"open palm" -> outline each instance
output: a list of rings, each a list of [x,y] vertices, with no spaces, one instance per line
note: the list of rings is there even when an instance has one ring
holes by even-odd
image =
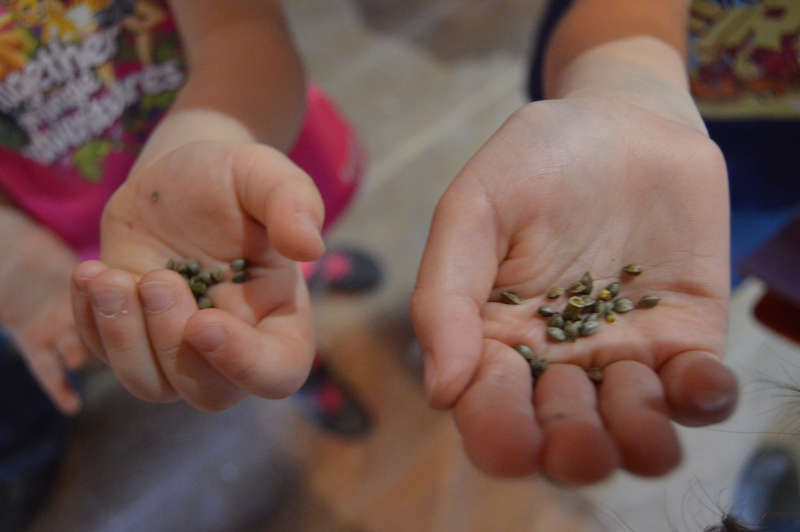
[[[250,393],[269,398],[286,397],[303,383],[313,359],[315,344],[309,297],[296,260],[314,260],[325,250],[317,231],[323,216],[322,202],[310,178],[280,153],[266,146],[206,142],[185,145],[145,167],[136,166],[127,182],[116,192],[105,209],[102,225],[101,260],[82,263],[73,274],[73,299],[77,323],[86,343],[113,368],[123,384],[138,397],[152,401],[167,401],[181,398],[202,410],[220,410],[236,403]],[[215,308],[200,310],[188,284],[178,273],[164,268],[169,258],[180,262],[195,258],[204,272],[218,267],[224,274],[224,281],[208,289]],[[233,283],[230,262],[242,258],[248,262],[250,279],[243,283]]]
[[[456,177],[437,207],[412,304],[413,319],[426,359],[426,386],[432,405],[439,408],[453,408],[468,453],[477,466],[496,475],[521,475],[540,472],[563,484],[584,484],[603,479],[619,467],[644,476],[664,475],[680,461],[680,448],[671,420],[695,426],[720,421],[732,412],[736,394],[736,379],[720,362],[725,346],[729,284],[727,184],[724,162],[716,146],[702,134],[633,105],[588,99],[532,103],[513,115]],[[649,293],[662,298],[657,308],[626,313],[613,324],[604,323],[597,333],[568,343],[547,340],[547,321],[536,314],[539,305],[550,304],[560,312],[567,298],[547,299],[551,287],[566,287],[589,271],[597,291],[613,281],[622,281],[622,295],[635,301]],[[523,358],[511,346],[525,344],[550,364],[531,391],[531,374]],[[638,262],[645,272],[636,277],[621,275],[623,265]],[[587,368],[602,367],[604,381],[597,387],[586,375]],[[521,305],[503,304],[499,295],[508,290],[521,298]]]

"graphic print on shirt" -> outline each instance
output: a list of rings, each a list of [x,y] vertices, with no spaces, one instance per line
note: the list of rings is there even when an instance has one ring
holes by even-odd
[[[185,79],[184,64],[174,24],[165,5],[160,0],[2,0],[0,11],[0,146],[19,151],[44,166],[60,165],[75,168],[84,180],[92,182],[103,178],[104,161],[115,152],[136,153],[171,103]]]
[[[695,0],[692,5],[690,24],[689,69],[692,92],[704,116],[708,118],[798,118],[800,112],[800,2],[792,0]]]

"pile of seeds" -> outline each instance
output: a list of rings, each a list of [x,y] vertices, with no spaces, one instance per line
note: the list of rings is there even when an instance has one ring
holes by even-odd
[[[177,261],[173,259],[169,259],[165,267],[182,275],[189,285],[200,309],[210,308],[213,307],[213,302],[206,294],[208,288],[223,281],[223,273],[219,268],[215,267],[209,271],[205,272],[201,270],[199,263],[196,259],[189,259],[185,262]],[[230,268],[235,272],[231,280],[235,283],[242,283],[248,280],[251,275],[249,271],[247,271],[248,265],[244,259],[237,259],[230,264]]]
[[[611,283],[593,296],[594,282],[590,272],[585,272],[582,277],[566,288],[554,287],[550,290],[547,297],[554,301],[564,296],[568,296],[566,306],[559,312],[551,305],[541,305],[536,312],[542,317],[548,319],[547,338],[553,342],[576,341],[579,337],[589,336],[598,332],[602,322],[613,323],[617,320],[617,315],[626,313],[637,308],[649,309],[655,307],[660,301],[659,297],[652,295],[645,295],[636,303],[627,298],[620,297],[621,283],[617,281]],[[513,347],[529,362],[534,383],[547,367],[547,361],[536,357],[528,346],[520,344]],[[521,300],[517,295],[510,292],[502,292],[501,297],[503,304],[521,305]],[[638,276],[643,272],[642,268],[635,264],[629,264],[622,269],[623,275]],[[587,372],[590,379],[597,383],[602,382],[602,370],[598,368],[590,368]]]

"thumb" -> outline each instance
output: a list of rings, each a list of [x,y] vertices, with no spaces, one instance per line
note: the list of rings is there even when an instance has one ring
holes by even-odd
[[[265,226],[270,243],[278,253],[294,261],[312,261],[318,259],[326,249],[320,233],[324,218],[324,204],[317,188],[312,179],[282,153],[266,145],[248,145],[237,150],[232,161],[233,178],[238,200],[246,213]]]

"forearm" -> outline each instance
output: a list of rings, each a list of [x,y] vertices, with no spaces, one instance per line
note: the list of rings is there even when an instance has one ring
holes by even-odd
[[[599,45],[640,36],[652,37],[673,48],[681,58],[686,54],[686,34],[688,11],[688,0],[574,0],[573,5],[559,22],[548,44],[544,62],[544,91],[548,98],[560,97],[562,76],[565,70],[575,59]],[[657,68],[658,64],[654,61],[653,66]]]
[[[169,114],[153,135],[143,155],[146,160],[167,152],[189,141],[214,140],[263,143],[285,152],[292,146],[303,120],[305,108],[305,79],[303,69],[282,14],[279,2],[260,0],[238,0],[227,2],[212,0],[173,0],[171,4],[183,40],[188,62],[189,76]]]

